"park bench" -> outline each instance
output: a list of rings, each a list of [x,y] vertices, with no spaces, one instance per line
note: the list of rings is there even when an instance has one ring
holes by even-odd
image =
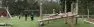
[[[12,27],[12,24],[10,23],[0,23],[0,26],[11,26]]]

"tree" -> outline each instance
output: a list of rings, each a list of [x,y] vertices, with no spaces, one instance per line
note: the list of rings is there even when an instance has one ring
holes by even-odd
[[[33,2],[33,1],[31,1],[32,3],[28,2],[27,0],[21,1],[21,0],[18,0],[16,3],[15,0],[3,0],[3,7],[8,7],[11,14],[11,15],[14,15],[15,14],[15,15],[19,15],[20,13],[25,13],[25,11],[24,10],[32,10],[32,9],[37,9],[38,8],[37,2]],[[28,12],[28,13],[31,13],[31,12]],[[32,3],[34,3],[32,4]]]

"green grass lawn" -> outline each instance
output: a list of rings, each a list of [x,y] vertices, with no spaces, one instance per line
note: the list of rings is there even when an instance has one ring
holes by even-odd
[[[25,20],[24,16],[23,18],[22,16],[20,20],[18,17],[14,17],[11,19],[6,19],[4,18],[0,19],[0,23],[10,23],[14,26],[12,27],[38,27],[37,18],[39,17],[35,17],[35,20],[31,21],[31,20],[28,16],[28,20],[26,22]]]
[[[37,21],[37,20],[41,18],[37,17],[36,16],[34,21],[31,21],[29,17],[28,16],[28,20],[26,22],[25,20],[24,16],[23,18],[22,16],[20,20],[18,17],[14,17],[11,19],[0,19],[0,23],[9,23],[13,24],[13,27],[38,27],[39,25]],[[50,21],[49,25],[46,21],[45,23],[46,23],[44,27],[69,27],[68,24],[64,24],[63,19],[60,19],[56,20]],[[79,18],[78,23],[76,26],[77,27],[94,27],[94,24],[85,23],[80,19]]]
[[[13,27],[38,27],[37,18],[38,17],[35,17],[35,21],[34,19],[32,22],[29,16],[27,21],[26,22],[24,17],[21,18],[21,19],[15,18],[12,19]]]
[[[50,21],[50,23],[45,25],[44,27],[69,27],[66,23],[65,25],[62,19],[58,19],[60,20]]]
[[[69,27],[66,23],[65,25],[62,19],[61,19],[59,20],[58,20],[50,22],[50,24],[47,24],[43,27]],[[94,27],[94,24],[85,23],[83,20],[84,19],[79,19],[78,21],[78,25],[77,23],[76,27]]]

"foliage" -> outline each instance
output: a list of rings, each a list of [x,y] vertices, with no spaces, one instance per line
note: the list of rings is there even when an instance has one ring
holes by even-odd
[[[27,14],[32,12],[30,11],[31,12],[25,11],[23,10],[29,10],[33,9],[33,10],[38,8],[37,2],[30,1],[33,3],[30,3],[26,0],[22,1],[18,0],[19,1],[11,0],[3,0],[3,7],[8,7],[11,14],[12,15],[16,15],[23,14],[27,12],[29,12]]]

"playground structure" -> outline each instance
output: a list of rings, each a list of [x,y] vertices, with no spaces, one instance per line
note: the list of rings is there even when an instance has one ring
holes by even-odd
[[[0,16],[3,17],[3,16],[6,17],[7,16],[7,12],[3,10],[0,11]]]
[[[54,9],[52,11],[54,11],[51,14],[43,14],[43,10],[44,10],[42,6],[43,5],[41,1],[39,3],[40,3],[40,17],[41,19],[38,20],[39,23],[40,23],[40,26],[41,24],[45,24],[44,26],[46,25],[45,22],[47,22],[47,24],[51,24],[53,20],[53,22],[58,22],[56,20],[58,20],[58,19],[61,20],[62,19],[62,23],[64,21],[64,24],[67,24],[69,27],[75,27],[77,24],[78,21],[77,20],[79,19],[83,21],[84,20],[84,22],[90,23],[90,24],[94,24],[94,19],[93,18],[94,15],[89,15],[89,13],[90,12],[89,9],[87,9],[87,13],[88,15],[78,15],[79,13],[78,13],[78,2],[75,3],[75,2],[73,2],[71,3],[71,9],[70,9],[71,11],[70,12],[67,12],[67,5],[66,5],[66,1],[65,1],[65,9],[63,13],[60,9],[58,13],[56,12],[56,10]],[[12,26],[11,24],[8,24],[8,23],[0,23],[0,26],[7,26],[7,25]],[[8,17],[11,17],[10,13],[8,12],[8,7],[6,7],[6,10],[8,15]],[[17,22],[19,21],[19,22],[24,21],[25,22],[24,20],[21,19],[20,20],[17,20]],[[25,10],[25,11],[37,11],[37,10]],[[22,23],[23,25],[25,25]],[[83,12],[83,13],[85,13]],[[78,18],[78,17],[80,17]],[[32,26],[30,25],[30,26]],[[39,11],[39,10],[38,10]],[[14,19],[13,19],[14,20]],[[16,21],[16,20],[15,21]],[[21,21],[20,21],[21,20]],[[31,22],[32,23],[32,22]],[[20,23],[19,23],[20,24]]]
[[[1,9],[0,13],[0,17],[7,17],[11,18],[11,16],[9,12],[8,8],[1,8],[0,11]]]
[[[53,16],[57,14],[55,13],[55,9],[53,9],[53,12],[52,12],[53,14],[49,14],[49,16],[45,18],[45,17],[42,16],[43,14],[42,14],[42,11],[40,11],[40,15],[42,19],[41,20],[37,20],[41,22],[43,22],[44,21],[45,22],[45,21],[48,21],[49,22],[49,21],[52,21],[57,19],[63,19],[64,20],[65,24],[68,24],[70,27],[75,27],[75,24],[77,24],[77,19],[82,19],[83,22],[86,22],[91,24],[94,24],[94,19],[93,18],[94,18],[94,15],[90,15],[90,13],[91,11],[90,11],[91,9],[89,9],[88,5],[84,13],[83,10],[81,10],[78,12],[78,10],[79,8],[78,8],[78,0],[77,1],[76,3],[74,2],[71,3],[71,11],[70,12],[67,12],[67,5],[65,4],[65,10],[64,10],[65,12],[62,13],[60,12],[60,14],[57,15],[57,16]],[[81,15],[78,15],[79,14],[79,12],[82,12]],[[84,15],[83,13],[87,14],[87,15]],[[40,8],[42,10],[42,8]],[[90,2],[90,3],[92,3]],[[40,5],[42,7],[41,5]],[[66,3],[66,2],[65,2]],[[87,3],[87,2],[86,2]],[[94,3],[94,2],[93,2]],[[85,13],[86,12],[86,13]]]
[[[76,0],[76,3],[73,2],[70,4],[71,5],[71,11],[70,12],[67,12],[68,10],[67,10],[67,6],[68,4],[66,3],[66,1],[65,1],[65,13],[60,13],[60,14],[55,13],[55,9],[53,9],[53,14],[49,14],[50,16],[47,17],[46,18],[42,16],[43,14],[42,14],[42,11],[43,9],[42,9],[42,3],[41,0],[40,0],[40,18],[41,18],[41,20],[38,20],[39,22],[45,22],[45,21],[48,21],[49,24],[49,21],[51,21],[51,20],[62,19],[63,18],[66,24],[68,24],[70,27],[75,27],[75,24],[77,24],[77,17],[78,17],[78,0]],[[75,6],[74,5],[75,5]],[[74,6],[74,7],[73,6]]]
[[[12,27],[12,24],[10,22],[11,17],[12,18],[8,10],[8,8],[1,8],[0,11],[0,21],[3,21],[1,22],[0,22],[0,26],[6,26],[4,27],[11,26]],[[6,22],[5,22],[4,19],[6,20],[10,20]]]
[[[90,23],[90,24],[94,24],[94,19],[89,17],[93,15],[89,15],[90,13],[89,13],[90,12],[87,5],[87,10],[86,11],[87,11],[87,15],[84,15],[82,14],[82,15],[78,15],[80,13],[78,12],[79,11],[79,8],[78,8],[78,0],[76,0],[76,2],[73,2],[71,3],[71,9],[70,9],[71,11],[70,12],[67,12],[67,5],[66,5],[66,1],[65,1],[65,9],[63,13],[61,12],[61,10],[60,11],[59,14],[57,15],[57,13],[56,13],[54,8],[52,14],[46,14],[47,15],[43,14],[42,10],[44,9],[42,8],[42,3],[40,2],[41,5],[40,6],[40,18],[42,19],[38,20],[39,22],[44,22],[47,21],[49,23],[49,21],[53,21],[58,19],[63,19],[65,24],[68,24],[70,27],[75,27],[78,21],[77,20],[81,18],[83,22],[84,21],[84,22]],[[83,12],[84,13],[83,11],[80,11],[80,12]],[[45,16],[42,15],[45,15]],[[45,17],[46,16],[46,17]]]
[[[10,22],[11,17],[12,18],[9,12],[8,7],[2,7],[2,0],[0,2],[0,19],[1,23],[0,21],[0,27],[3,26],[7,27],[8,26],[12,26]],[[10,20],[6,22],[5,21],[5,20]]]
[[[5,17],[9,18],[7,17],[11,18],[11,15],[10,15],[8,7],[3,7],[2,4],[3,6],[2,2],[3,4],[2,0],[0,0],[0,17]]]

